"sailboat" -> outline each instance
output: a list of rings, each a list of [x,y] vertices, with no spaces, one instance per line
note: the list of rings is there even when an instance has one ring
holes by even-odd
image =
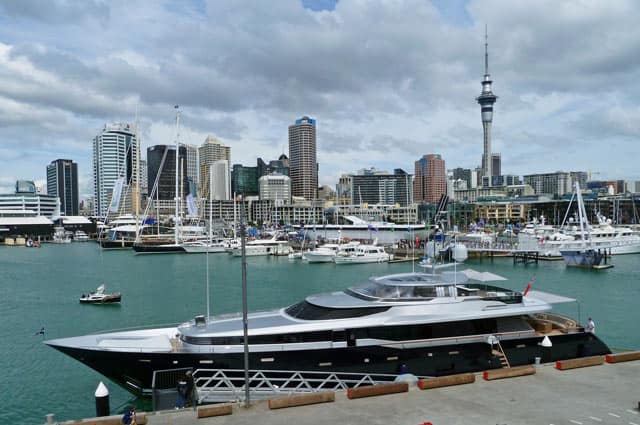
[[[180,241],[180,235],[181,220],[179,214],[179,204],[180,200],[179,193],[179,183],[180,179],[179,170],[179,152],[180,148],[179,141],[179,124],[180,112],[177,106],[176,116],[175,167],[175,201],[174,224],[174,239],[173,243],[164,243],[156,244],[142,243],[138,242],[134,243],[133,248],[136,254],[178,253],[184,253],[185,251]]]
[[[583,200],[578,181],[575,185],[576,198],[578,205],[578,215],[580,230],[581,246],[576,249],[561,249],[560,252],[567,266],[585,267],[590,268],[599,266],[603,259],[603,254],[598,250],[593,249],[591,241],[591,233]]]

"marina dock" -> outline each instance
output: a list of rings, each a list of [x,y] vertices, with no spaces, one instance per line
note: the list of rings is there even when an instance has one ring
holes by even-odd
[[[234,404],[231,415],[198,419],[194,409],[164,411],[147,414],[147,423],[151,425],[227,425],[250,424],[273,425],[287,423],[299,425],[310,424],[352,424],[356,425],[389,424],[492,424],[640,424],[639,400],[640,376],[640,361],[609,364],[570,370],[558,370],[552,363],[537,366],[534,375],[487,381],[476,373],[475,383],[423,390],[411,385],[408,392],[350,400],[344,392],[336,392],[334,402],[280,409],[270,410],[266,401],[253,403],[249,409],[242,404]],[[69,421],[60,423],[66,425],[95,422]]]

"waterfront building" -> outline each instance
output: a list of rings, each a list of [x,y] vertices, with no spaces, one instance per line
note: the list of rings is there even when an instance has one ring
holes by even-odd
[[[490,177],[494,175],[492,171],[491,133],[493,110],[493,105],[496,101],[498,97],[492,93],[492,82],[488,67],[488,38],[485,30],[485,71],[484,78],[481,83],[482,87],[481,95],[475,99],[481,107],[481,115],[483,127],[483,145],[482,168],[482,177]]]
[[[574,182],[578,181],[581,187],[586,187],[587,172],[567,172],[557,171],[559,172],[525,175],[523,177],[523,183],[529,185],[534,189],[536,194],[556,198],[573,192]]]
[[[17,212],[15,211],[23,212],[28,211],[32,212],[36,215],[51,218],[57,218],[60,214],[60,201],[58,196],[39,193],[36,191],[36,187],[33,181],[21,180],[16,181],[16,189],[14,194],[0,194],[0,210]]]
[[[296,120],[294,124],[289,126],[288,130],[289,136],[289,175],[291,179],[292,195],[305,198],[303,199],[312,200],[317,198],[318,181],[318,166],[316,156],[316,120],[306,116]]]
[[[231,176],[229,166],[229,160],[222,159],[213,162],[209,164],[210,174],[210,180],[208,185],[209,189],[209,199],[218,200],[228,200],[232,199],[231,190]]]
[[[69,216],[77,216],[79,213],[79,200],[78,177],[77,163],[67,159],[57,159],[47,166],[47,194],[58,197],[60,201],[60,213]]]
[[[274,173],[260,177],[259,180],[259,194],[261,200],[272,200],[279,206],[290,203],[291,197],[291,179],[287,176]]]
[[[200,176],[201,196],[203,198],[209,199],[210,192],[209,187],[209,167],[215,162],[221,160],[231,161],[231,152],[230,147],[224,145],[216,138],[212,136],[208,136],[203,144],[198,149],[199,172]]]
[[[148,181],[151,187],[149,194],[150,198],[157,200],[175,200],[176,195],[175,191],[176,181],[176,145],[154,145],[147,148],[147,163]],[[181,199],[189,193],[189,184],[186,174],[187,148],[181,145],[178,152],[178,167],[179,178],[181,182],[178,195]],[[157,187],[155,193],[153,192],[157,180]]]
[[[349,191],[351,195],[350,204],[383,204],[388,205],[398,204],[404,206],[411,204],[414,201],[410,189],[412,181],[412,176],[401,169],[395,169],[393,174],[386,171],[371,169],[359,170],[359,173],[350,177],[351,187]]]
[[[416,202],[424,202],[431,203],[438,202],[441,196],[447,193],[446,172],[445,163],[440,154],[427,154],[417,161],[415,163],[414,198]]]
[[[125,184],[136,184],[137,172],[136,160],[139,154],[138,144],[134,130],[128,123],[113,123],[104,125],[102,130],[93,140],[93,166],[94,188],[94,214],[101,216],[106,215],[110,204],[113,190],[117,178],[125,178]]]

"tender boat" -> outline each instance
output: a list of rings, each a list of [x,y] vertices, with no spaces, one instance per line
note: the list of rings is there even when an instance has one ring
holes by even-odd
[[[450,375],[567,359],[576,357],[609,354],[611,350],[593,333],[587,332],[577,321],[550,312],[554,303],[570,302],[575,300],[538,291],[520,292],[487,284],[491,280],[505,280],[498,276],[467,269],[429,273],[404,273],[371,278],[344,291],[310,296],[301,302],[278,310],[248,314],[249,368],[253,376],[260,372],[261,381],[295,371],[297,378],[308,378],[309,385],[291,391],[307,391],[320,384],[316,377],[322,374],[378,375],[374,382],[393,381],[402,370],[420,377]],[[154,372],[179,368],[192,368],[200,395],[225,386],[233,379],[244,379],[243,315],[223,315],[211,317],[198,316],[178,326],[107,332],[45,341],[48,345],[80,361],[135,394],[151,395]],[[217,401],[236,399],[244,390],[216,393]],[[251,391],[260,392],[258,381],[252,381]]]
[[[119,292],[110,293],[110,294],[105,293],[105,285],[100,285],[95,292],[91,292],[88,294],[84,294],[79,298],[80,303],[99,304],[120,303],[121,299],[121,293]]]
[[[76,230],[74,234],[73,240],[75,241],[82,242],[89,241],[89,237],[86,232],[85,232],[81,230]]]

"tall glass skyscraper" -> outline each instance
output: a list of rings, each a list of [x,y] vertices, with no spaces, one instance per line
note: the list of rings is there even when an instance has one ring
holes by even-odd
[[[125,184],[131,184],[136,183],[136,157],[139,153],[134,129],[130,124],[122,123],[113,123],[104,126],[103,130],[93,139],[94,203],[94,215],[105,216],[108,210],[114,185],[117,179],[121,177],[125,177]]]
[[[57,159],[47,166],[47,194],[57,196],[60,201],[60,212],[65,215],[70,216],[75,216],[79,214],[79,199],[78,178],[77,163],[67,159]]]
[[[291,194],[309,200],[317,199],[318,181],[318,167],[316,153],[316,120],[306,116],[296,120],[294,125],[289,126],[289,176],[291,179]]]
[[[175,199],[176,151],[175,145],[157,145],[147,148],[147,165],[149,198],[161,200],[171,200]],[[187,170],[187,148],[181,145],[178,153],[179,167],[179,173],[182,182],[181,193],[177,194],[182,198],[189,193],[189,188]],[[158,180],[157,191],[152,198],[152,193],[156,180]]]

